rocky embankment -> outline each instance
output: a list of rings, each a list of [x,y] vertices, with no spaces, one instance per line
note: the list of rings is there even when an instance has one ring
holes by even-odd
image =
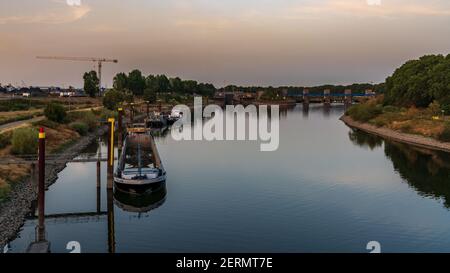
[[[6,243],[14,237],[20,229],[24,223],[25,217],[30,210],[32,202],[37,199],[36,184],[31,177],[27,179],[27,180],[17,184],[9,195],[9,199],[0,205],[0,251],[6,244]],[[75,143],[69,147],[64,152],[64,154],[75,154],[79,153],[87,147],[97,137],[107,132],[107,126],[105,126],[100,128],[95,132],[81,138]],[[45,174],[46,180],[46,186],[49,186],[56,181],[58,173],[62,171],[66,166],[67,162],[65,163],[47,165]]]
[[[429,149],[435,150],[439,150],[447,152],[450,152],[450,143],[445,142],[441,142],[435,139],[422,136],[418,135],[403,133],[387,128],[381,127],[377,127],[373,125],[359,122],[355,121],[350,117],[345,115],[340,118],[347,126],[361,130],[372,134],[377,135],[383,138],[388,139],[395,141],[409,144]]]

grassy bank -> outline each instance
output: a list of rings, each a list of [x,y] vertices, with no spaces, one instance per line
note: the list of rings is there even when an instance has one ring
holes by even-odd
[[[430,137],[437,140],[445,142],[450,142],[450,117],[442,115],[441,108],[437,102],[431,103],[428,107],[424,108],[409,107],[409,108],[391,106],[389,105],[383,105],[383,97],[379,97],[362,104],[355,105],[347,110],[346,115],[350,116],[353,120],[373,125],[378,127],[382,127],[408,134],[420,135],[426,137]]]
[[[0,156],[10,156],[19,157],[23,154],[33,154],[37,152],[37,133],[39,128],[44,127],[46,134],[46,148],[49,153],[61,153],[73,144],[77,142],[82,136],[94,131],[100,126],[100,120],[115,114],[106,110],[95,110],[93,111],[86,111],[72,112],[68,113],[63,122],[59,123],[46,119],[34,123],[27,127],[18,129],[4,134],[0,134]],[[6,200],[9,194],[16,184],[25,180],[31,175],[31,168],[27,165],[17,165],[11,164],[9,165],[0,165],[0,202]]]

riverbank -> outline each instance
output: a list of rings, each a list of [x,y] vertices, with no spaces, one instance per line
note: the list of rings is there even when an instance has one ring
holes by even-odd
[[[36,185],[32,177],[28,177],[23,181],[17,184],[9,194],[9,198],[1,204],[0,211],[0,250],[4,247],[9,240],[13,239],[24,223],[24,218],[29,211],[33,201],[37,199]],[[65,154],[78,154],[100,135],[103,135],[107,130],[107,126],[102,126],[94,132],[80,138],[74,143],[64,150]],[[45,172],[46,180],[46,186],[48,187],[56,181],[58,173],[62,171],[66,166],[67,162],[58,164],[48,165]],[[61,158],[65,157],[61,154]]]
[[[341,122],[342,121],[348,126],[352,128],[358,129],[365,132],[379,136],[383,138],[392,140],[412,145],[429,149],[450,152],[450,142],[442,142],[432,138],[422,136],[399,132],[394,130],[383,127],[379,127],[365,123],[362,123],[354,120],[349,116],[345,115],[340,118]]]

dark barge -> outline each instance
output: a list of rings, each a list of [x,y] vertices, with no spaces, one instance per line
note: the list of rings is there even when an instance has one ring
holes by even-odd
[[[124,190],[140,193],[160,188],[161,184],[165,182],[166,178],[166,172],[163,166],[152,135],[150,129],[143,127],[128,128],[124,143],[122,153],[119,158],[117,168],[114,177],[114,181],[117,188]]]

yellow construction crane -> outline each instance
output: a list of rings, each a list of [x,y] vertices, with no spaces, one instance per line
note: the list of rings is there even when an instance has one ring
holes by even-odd
[[[103,63],[105,62],[118,63],[118,59],[95,58],[87,57],[68,57],[48,56],[37,56],[37,59],[55,60],[72,61],[85,61],[94,62],[98,64],[98,68],[99,86],[100,91],[101,89],[102,69]]]

